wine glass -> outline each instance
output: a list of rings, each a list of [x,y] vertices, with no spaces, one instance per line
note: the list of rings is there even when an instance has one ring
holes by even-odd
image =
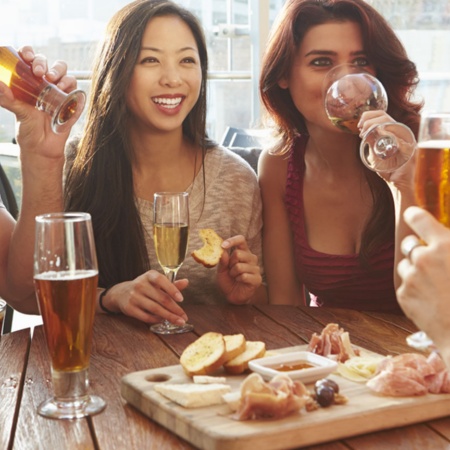
[[[354,134],[360,134],[357,125],[362,114],[366,111],[381,110],[386,111],[388,104],[387,94],[382,84],[372,75],[359,66],[348,64],[341,64],[330,70],[324,78],[324,101],[326,113],[333,124],[342,130]],[[363,135],[360,147],[360,157],[365,166],[374,171],[381,172],[393,172],[403,165],[410,159],[414,152],[416,144],[415,138],[411,130],[403,124],[396,122],[387,122],[380,124],[374,125]]]
[[[153,234],[156,253],[159,263],[170,282],[174,282],[178,271],[184,261],[187,250],[189,231],[189,218],[188,193],[184,192],[178,193],[159,192],[154,194],[154,215]],[[153,325],[149,328],[154,332],[160,334],[174,334],[187,332],[193,330],[193,325],[187,323],[181,326],[170,323],[167,319],[161,323]]]
[[[36,217],[36,233],[34,259],[34,283],[48,348],[51,358],[51,368],[54,396],[38,406],[38,413],[43,416],[58,419],[74,419],[101,412],[107,404],[100,396],[88,395],[88,374],[91,349],[98,280],[98,268],[90,214],[84,213],[52,213]]]
[[[427,112],[422,115],[418,140],[414,184],[416,201],[418,205],[431,213],[446,227],[450,228],[450,113],[443,113]],[[407,337],[407,342],[410,346],[421,350],[429,348],[435,348],[433,342],[422,330]]]

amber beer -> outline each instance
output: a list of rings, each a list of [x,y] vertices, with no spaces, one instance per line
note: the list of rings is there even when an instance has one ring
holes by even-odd
[[[68,94],[59,89],[56,85],[50,83],[44,78],[35,76],[32,71],[31,66],[24,61],[15,49],[9,46],[4,46],[0,48],[0,80],[10,88],[14,94],[15,98],[34,106],[39,109],[48,113],[52,118],[52,126],[55,132],[65,131],[69,127],[77,120],[83,109],[85,102],[85,96],[84,92],[80,90],[76,90]]]
[[[445,226],[450,227],[450,140],[432,140],[418,144],[415,177],[415,194],[418,205],[425,209],[435,216]]]
[[[85,369],[89,366],[91,347],[93,323],[95,310],[98,275],[97,270],[88,270],[72,272],[47,272],[35,276],[35,286],[43,321],[45,333],[54,371],[77,371]]]

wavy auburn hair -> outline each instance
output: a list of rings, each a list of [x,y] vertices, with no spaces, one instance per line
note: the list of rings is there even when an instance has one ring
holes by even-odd
[[[191,143],[201,146],[204,155],[211,142],[206,138],[206,94],[208,62],[206,44],[201,25],[191,12],[170,1],[162,0],[138,0],[128,4],[116,13],[109,22],[105,36],[94,62],[90,100],[83,135],[77,147],[74,161],[68,172],[65,187],[65,208],[70,211],[85,211],[91,213],[99,265],[99,286],[109,287],[120,282],[133,279],[150,268],[145,242],[143,228],[135,202],[131,161],[132,152],[127,125],[129,118],[126,102],[126,94],[140,50],[142,38],[147,24],[155,17],[176,16],[182,19],[192,31],[198,48],[201,66],[202,78],[199,99],[183,123],[183,134]]]
[[[360,25],[364,47],[368,59],[375,69],[377,77],[385,87],[389,99],[387,112],[396,120],[409,126],[417,137],[422,103],[414,103],[411,98],[419,80],[415,64],[408,59],[405,49],[388,23],[376,10],[363,0],[288,0],[281,11],[273,28],[263,60],[260,78],[260,95],[263,103],[280,139],[273,152],[282,154],[290,151],[296,137],[300,134],[309,134],[304,119],[295,106],[288,89],[279,88],[278,82],[290,72],[296,53],[306,34],[312,27],[331,22],[353,22]],[[366,263],[371,252],[394,236],[394,212],[391,194],[385,182],[375,172],[365,169],[365,174],[370,186],[374,203],[372,214],[363,233],[360,255],[361,261]]]

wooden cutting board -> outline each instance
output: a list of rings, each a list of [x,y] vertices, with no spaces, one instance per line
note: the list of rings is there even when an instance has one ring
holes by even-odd
[[[292,448],[321,443],[384,429],[393,428],[449,415],[450,407],[450,394],[428,394],[424,396],[400,398],[379,396],[372,393],[364,384],[353,382],[337,375],[329,376],[339,384],[341,393],[350,398],[346,405],[336,405],[311,412],[303,412],[278,420],[238,421],[231,419],[228,405],[222,405],[187,409],[176,404],[154,391],[153,386],[157,383],[192,383],[191,379],[185,375],[180,365],[130,373],[121,380],[121,393],[124,399],[150,418],[200,449],[212,450],[240,450],[244,448],[254,448],[260,450],[270,450]],[[238,391],[241,382],[248,375],[232,376],[217,372],[217,376],[225,376],[233,391]],[[305,350],[306,346],[296,346],[277,350],[276,353],[300,350]]]

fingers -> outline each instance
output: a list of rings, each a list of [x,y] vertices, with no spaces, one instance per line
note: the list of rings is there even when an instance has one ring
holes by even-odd
[[[188,284],[187,280],[179,280],[173,285],[165,276],[154,270],[150,270],[135,280],[129,293],[128,298],[122,309],[125,314],[135,317],[147,323],[156,323],[161,321],[161,318],[166,319],[175,324],[182,325],[187,321],[187,316],[183,310],[177,303],[184,300],[179,288],[184,289]]]
[[[441,236],[445,237],[448,232],[447,228],[436,219],[427,211],[416,206],[411,206],[405,210],[404,215],[405,221],[417,235],[429,244]]]
[[[33,48],[30,46],[24,46],[19,51],[20,54],[27,63],[30,63],[34,74],[39,77],[45,77],[50,82],[57,85],[62,90],[66,92],[70,92],[77,88],[77,81],[75,77],[67,75],[67,63],[60,60],[55,61],[49,69],[47,58],[41,54],[35,54]]]
[[[360,131],[360,137],[367,133],[372,126],[388,122],[395,122],[395,120],[384,111],[380,110],[375,110],[373,111],[367,111],[362,114],[357,126]]]

